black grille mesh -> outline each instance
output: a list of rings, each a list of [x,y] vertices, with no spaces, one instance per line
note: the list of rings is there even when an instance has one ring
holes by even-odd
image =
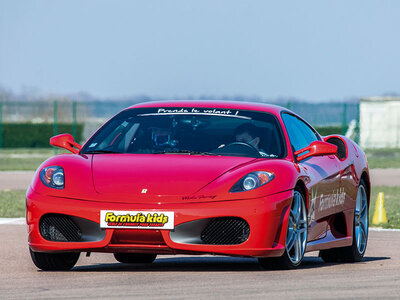
[[[82,234],[80,229],[71,218],[68,217],[68,216],[56,214],[49,214],[41,217],[39,228],[40,232],[44,239],[52,241],[73,242],[81,240]]]
[[[244,242],[248,239],[250,233],[250,229],[248,223],[244,220],[240,218],[230,217],[213,218],[208,225],[204,228],[201,234],[201,239],[205,244],[222,245],[231,245],[240,244]]]

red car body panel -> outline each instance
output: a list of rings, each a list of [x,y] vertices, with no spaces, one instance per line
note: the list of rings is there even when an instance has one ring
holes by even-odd
[[[121,154],[119,160],[115,161],[115,155],[111,154],[93,156],[92,160],[93,172],[93,181],[96,192],[103,194],[109,194],[125,196],[134,194],[135,196],[141,193],[142,189],[147,189],[146,196],[165,195],[163,196],[176,195],[185,195],[189,196],[195,193],[212,181],[231,169],[245,164],[250,161],[254,160],[254,158],[237,157],[210,157],[204,156],[190,157],[182,155],[160,155],[146,154],[140,155],[139,160],[137,155],[125,154]],[[132,187],[132,178],[135,178],[135,185]],[[196,172],[192,172],[187,176],[190,169],[196,170]],[[177,181],[180,185],[172,185]]]
[[[280,256],[284,250],[289,210],[295,187],[302,188],[306,199],[309,229],[307,251],[318,250],[351,245],[353,232],[353,218],[357,188],[362,177],[369,187],[368,166],[363,152],[353,141],[341,136],[324,137],[325,142],[332,138],[340,139],[345,145],[345,156],[340,158],[336,155],[318,156],[299,162],[295,159],[281,114],[286,109],[278,106],[239,102],[209,101],[176,101],[172,102],[150,102],[137,105],[127,109],[158,107],[202,107],[220,109],[237,109],[267,112],[276,116],[283,131],[287,152],[283,159],[274,159],[222,156],[135,154],[61,154],[48,159],[38,169],[28,190],[26,199],[29,246],[35,252],[66,252],[77,251],[162,253],[211,253],[228,255],[261,257]],[[42,237],[39,227],[41,217],[46,214],[62,214],[90,221],[99,225],[101,210],[175,212],[174,227],[194,221],[219,217],[236,217],[244,219],[250,227],[250,236],[245,242],[235,245],[218,245],[185,243],[175,239],[173,231],[166,230],[114,229],[110,228],[99,230],[103,235],[97,240],[74,242],[60,242],[50,241]],[[251,191],[236,193],[230,192],[231,187],[241,178],[251,172],[264,170],[273,173],[276,177],[267,184]],[[63,167],[65,175],[65,189],[55,189],[45,186],[39,178],[40,170],[54,165]],[[337,226],[338,215],[345,225],[344,229]]]

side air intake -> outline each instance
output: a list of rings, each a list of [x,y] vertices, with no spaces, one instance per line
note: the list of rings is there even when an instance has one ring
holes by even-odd
[[[248,223],[243,219],[235,217],[222,217],[218,218],[213,218],[208,224],[202,231],[200,237],[204,244],[221,245],[231,245],[240,244],[244,242],[248,239],[250,233],[250,229]]]
[[[65,215],[57,214],[47,214],[41,218],[39,226],[40,232],[43,238],[50,241],[67,242],[77,242],[81,241],[82,237],[82,233],[80,229],[76,223],[69,217]]]

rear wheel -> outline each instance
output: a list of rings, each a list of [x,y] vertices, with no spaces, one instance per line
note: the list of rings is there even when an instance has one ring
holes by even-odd
[[[49,253],[35,252],[29,249],[32,260],[36,266],[40,269],[47,271],[58,271],[69,270],[74,267],[79,258],[80,254],[79,252],[75,253],[76,252],[66,253]]]
[[[308,229],[307,220],[307,213],[304,196],[298,188],[295,188],[294,194],[289,216],[286,240],[285,245],[285,250],[282,256],[277,258],[259,258],[260,264],[265,268],[269,268],[292,269],[298,267],[301,263],[303,259],[306,247]]]
[[[368,222],[369,212],[367,190],[366,186],[363,180],[361,180],[359,186],[357,194],[355,212],[354,211],[353,234],[353,241],[351,246],[346,247],[336,248],[325,250],[320,250],[319,256],[326,262],[357,262],[361,261],[365,253],[368,237]]]
[[[136,253],[114,253],[114,256],[117,261],[123,263],[131,264],[140,263],[151,263],[155,260],[157,255],[156,254]]]

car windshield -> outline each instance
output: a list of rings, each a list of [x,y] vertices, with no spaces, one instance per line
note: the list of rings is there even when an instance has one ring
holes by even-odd
[[[166,108],[141,108],[124,110],[109,121],[102,127],[97,132],[83,147],[81,154],[123,153],[142,154],[174,154],[238,156],[251,157],[282,158],[285,154],[285,150],[282,135],[282,131],[276,117],[270,113],[231,109],[186,107]]]

